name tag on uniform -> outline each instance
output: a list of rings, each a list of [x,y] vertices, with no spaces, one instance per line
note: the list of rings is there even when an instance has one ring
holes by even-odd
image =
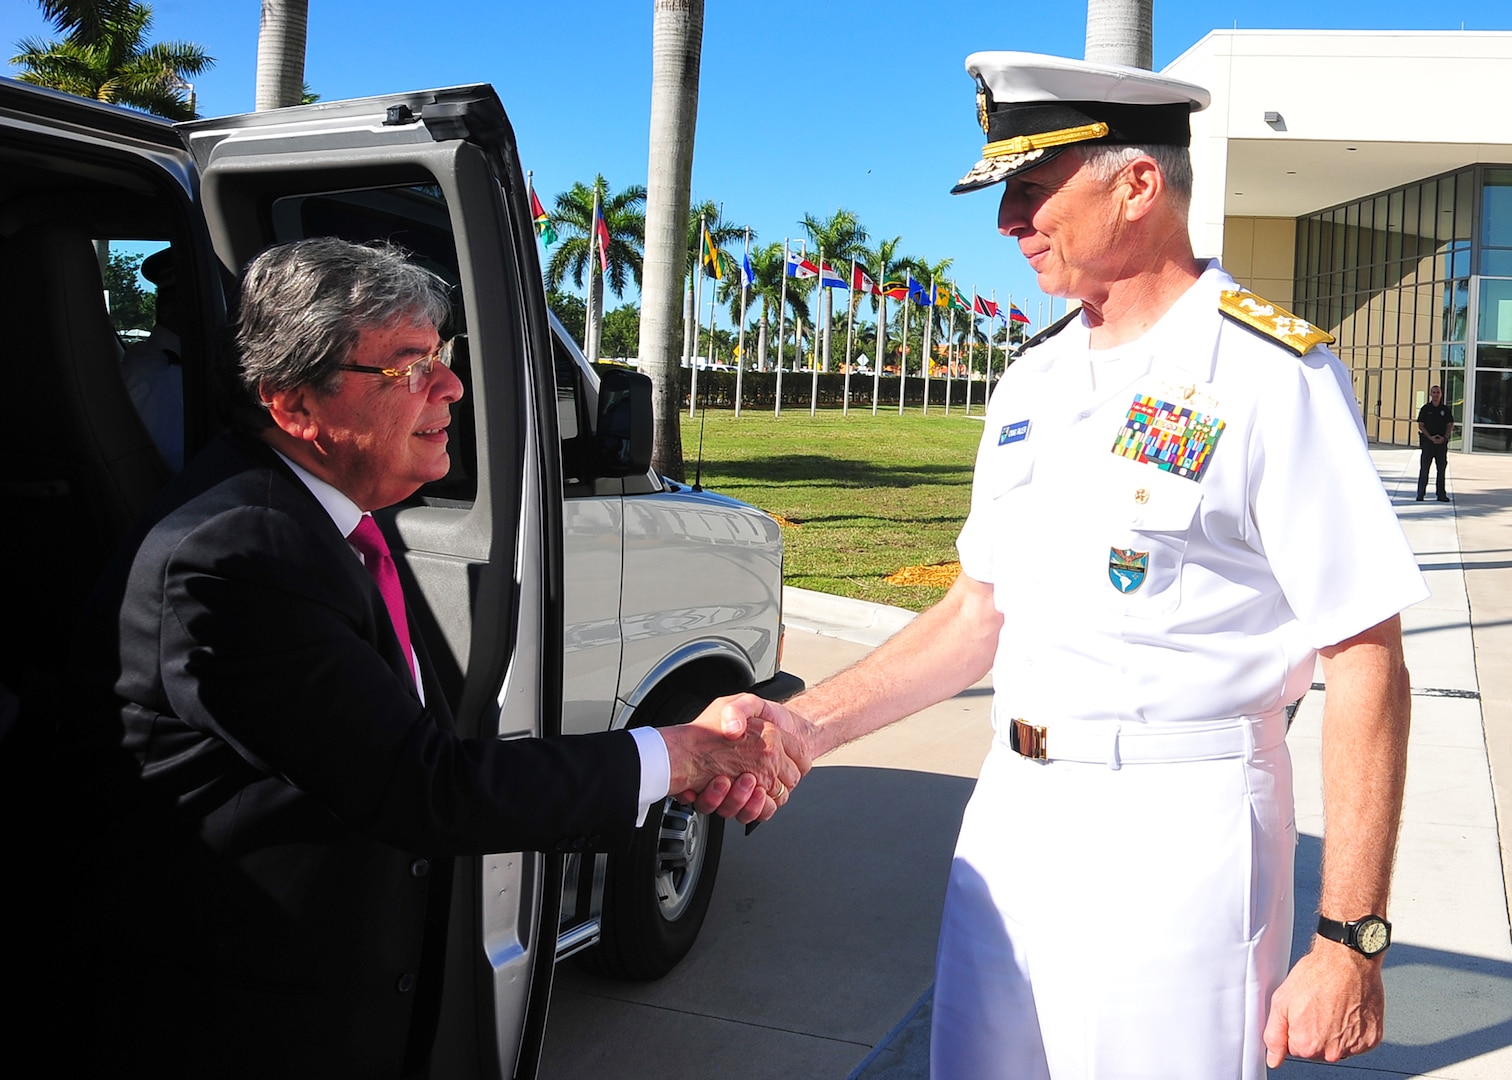
[[[1027,438],[1030,427],[1030,421],[1026,419],[1005,425],[1001,429],[997,445],[1001,446],[1021,441]]]

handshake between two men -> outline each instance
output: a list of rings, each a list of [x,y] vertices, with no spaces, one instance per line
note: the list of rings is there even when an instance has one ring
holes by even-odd
[[[812,728],[804,719],[782,706],[749,693],[716,699],[689,724],[659,729],[667,747],[671,771],[669,791],[701,812],[734,818],[744,824],[769,819],[787,800],[812,763]]]

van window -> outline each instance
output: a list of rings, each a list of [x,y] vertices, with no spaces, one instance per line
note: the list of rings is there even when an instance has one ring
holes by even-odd
[[[182,336],[185,316],[173,249],[166,241],[123,238],[95,238],[94,243],[100,258],[108,315],[122,347],[121,371],[132,403],[156,446],[171,469],[179,471],[185,463],[184,369]]]

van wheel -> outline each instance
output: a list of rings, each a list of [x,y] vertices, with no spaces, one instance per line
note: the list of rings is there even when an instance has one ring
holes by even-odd
[[[610,857],[606,876],[600,943],[582,955],[585,964],[600,975],[643,982],[658,979],[670,972],[690,950],[700,932],[714,888],[723,841],[725,818],[700,813],[668,796],[659,808],[653,806],[628,851]],[[673,689],[644,704],[639,711],[657,726],[669,726],[693,720],[716,695]]]

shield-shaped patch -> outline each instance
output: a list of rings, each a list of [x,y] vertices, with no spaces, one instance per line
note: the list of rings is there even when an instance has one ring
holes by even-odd
[[[1108,572],[1109,580],[1118,591],[1127,594],[1138,590],[1145,580],[1149,561],[1149,552],[1110,547]]]

